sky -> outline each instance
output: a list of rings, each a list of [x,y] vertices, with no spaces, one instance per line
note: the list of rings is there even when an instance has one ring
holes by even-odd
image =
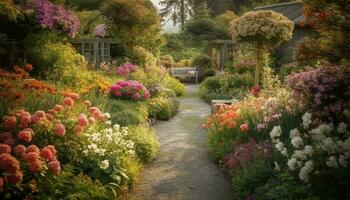
[[[172,21],[170,19],[163,27],[164,32],[171,33],[177,32],[179,31],[179,27],[178,26],[174,26]],[[161,8],[159,4],[160,0],[151,0],[153,4],[157,6],[158,9],[162,9]]]

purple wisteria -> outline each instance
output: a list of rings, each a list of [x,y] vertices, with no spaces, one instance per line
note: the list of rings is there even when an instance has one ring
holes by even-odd
[[[39,23],[41,27],[51,29],[58,28],[56,29],[61,29],[65,32],[71,37],[75,37],[78,33],[80,27],[80,23],[78,18],[74,15],[72,11],[66,9],[62,6],[60,5],[56,5],[47,0],[33,0],[29,2],[29,8],[33,9],[37,17],[38,23]]]

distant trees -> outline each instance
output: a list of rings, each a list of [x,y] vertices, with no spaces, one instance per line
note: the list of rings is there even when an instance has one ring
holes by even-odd
[[[162,7],[161,11],[160,9],[160,14],[163,19],[168,20],[166,19],[172,20],[174,24],[176,24],[180,23],[181,30],[182,29],[184,29],[184,26],[186,22],[190,17],[193,14],[191,2],[188,0],[163,0],[159,2]]]

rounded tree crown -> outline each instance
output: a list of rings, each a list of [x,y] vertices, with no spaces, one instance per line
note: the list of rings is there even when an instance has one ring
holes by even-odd
[[[294,23],[286,17],[276,12],[268,10],[261,10],[255,11],[248,12],[239,18],[232,21],[230,30],[233,40],[238,43],[244,43],[242,42],[253,43],[257,43],[261,45],[277,46],[284,42],[289,41],[292,37],[294,27]]]

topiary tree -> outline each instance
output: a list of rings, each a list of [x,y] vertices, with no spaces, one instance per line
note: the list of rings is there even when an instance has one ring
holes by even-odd
[[[290,40],[292,37],[294,26],[293,22],[283,15],[273,11],[265,10],[256,11],[248,12],[239,18],[232,21],[231,24],[231,32],[232,38],[235,42],[240,43],[252,43],[255,47],[256,58],[255,81],[255,85],[259,85],[260,67],[260,60],[262,52],[268,47],[275,47],[286,41]]]

